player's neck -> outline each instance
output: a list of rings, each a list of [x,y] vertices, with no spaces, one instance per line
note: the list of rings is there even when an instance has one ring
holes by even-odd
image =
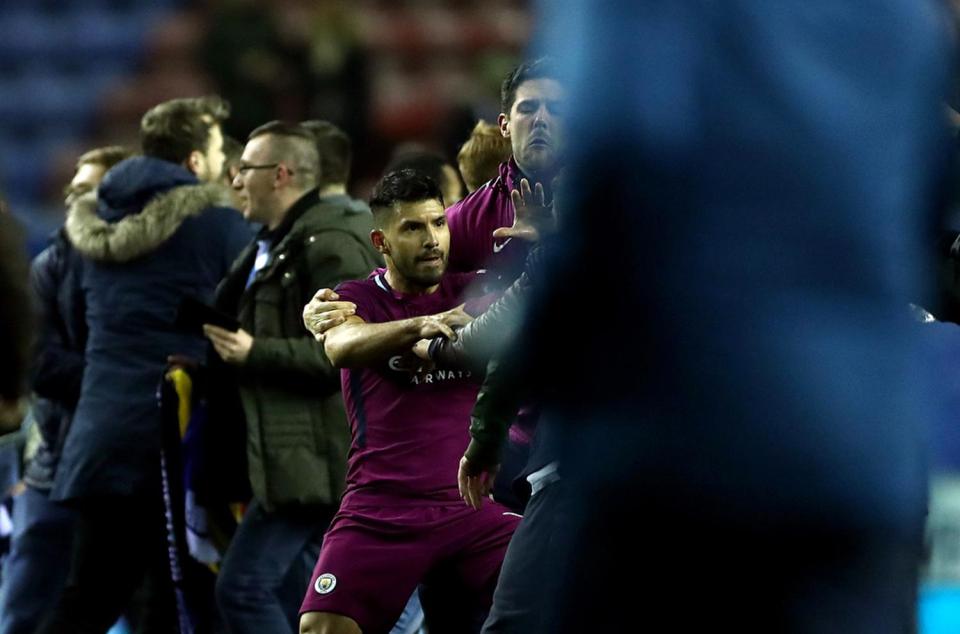
[[[407,295],[431,294],[439,288],[439,283],[428,287],[425,287],[409,280],[400,275],[388,267],[385,277],[388,284],[393,290],[399,293]]]
[[[529,180],[532,188],[534,183],[539,182],[546,188],[550,187],[551,182],[558,172],[558,168],[553,168],[542,170],[536,170],[524,166],[514,157],[522,176]]]

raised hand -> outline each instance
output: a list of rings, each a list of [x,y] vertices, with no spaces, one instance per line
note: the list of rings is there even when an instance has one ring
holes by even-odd
[[[514,224],[510,227],[497,228],[493,233],[494,237],[500,239],[516,238],[530,242],[538,242],[543,234],[553,229],[555,222],[553,210],[553,205],[546,202],[544,189],[541,183],[535,183],[532,190],[529,181],[525,178],[520,181],[520,190],[512,190],[511,195],[515,211]]]

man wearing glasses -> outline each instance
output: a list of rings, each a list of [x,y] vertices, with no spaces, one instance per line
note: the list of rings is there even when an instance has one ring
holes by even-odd
[[[291,582],[304,553],[318,546],[343,490],[350,436],[340,392],[340,372],[332,367],[320,343],[301,327],[301,308],[318,288],[337,286],[341,281],[365,277],[383,262],[368,241],[373,219],[366,208],[331,204],[318,197],[319,159],[313,134],[303,126],[275,121],[257,128],[250,135],[233,182],[246,220],[263,224],[263,229],[237,260],[217,291],[216,308],[237,317],[240,327],[235,333],[209,324],[204,330],[228,370],[235,375],[246,420],[248,469],[254,498],[232,541],[218,579],[217,600],[230,632],[272,632],[295,631],[298,603],[309,580],[307,568],[299,586]]]

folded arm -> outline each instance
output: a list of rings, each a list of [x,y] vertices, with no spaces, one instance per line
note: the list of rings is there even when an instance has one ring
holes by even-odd
[[[325,334],[324,347],[327,355],[334,367],[343,368],[368,367],[384,360],[393,355],[407,353],[417,340],[441,336],[456,339],[454,328],[465,324],[471,319],[460,307],[439,314],[381,323],[367,323],[355,315],[348,316],[342,324],[331,329]]]

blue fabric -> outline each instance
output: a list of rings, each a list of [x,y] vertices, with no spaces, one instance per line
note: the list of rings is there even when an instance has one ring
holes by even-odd
[[[525,338],[537,362],[532,375],[547,393],[544,422],[562,428],[564,475],[574,487],[580,532],[556,609],[565,612],[562,631],[619,631],[671,616],[673,630],[904,632],[911,627],[927,487],[924,424],[933,415],[936,379],[906,305],[924,296],[934,278],[923,257],[946,156],[942,105],[949,59],[944,15],[938,2],[918,0],[768,2],[761,0],[596,3],[573,0],[549,3],[548,27],[539,40],[557,55],[569,89],[569,186],[562,249],[550,266],[551,278],[532,303]],[[584,328],[576,310],[586,292],[599,303],[597,326]],[[684,586],[691,577],[710,590],[691,611]],[[608,584],[611,566],[633,572],[629,590]],[[578,332],[574,362],[569,357],[569,332]]]
[[[934,322],[926,325],[923,330],[935,373],[940,377],[937,387],[939,393],[931,395],[934,408],[930,421],[929,443],[931,448],[931,470],[942,473],[960,472],[960,429],[957,424],[960,413],[960,372],[958,372],[958,360],[960,360],[960,326],[953,323]]]
[[[9,554],[4,564],[2,586],[0,590],[0,634],[33,634],[40,622],[56,602],[66,582],[69,566],[75,515],[69,510],[50,501],[46,493],[27,487],[23,493],[14,499],[13,514],[14,530]]]
[[[391,630],[389,634],[418,634],[422,632],[424,617],[423,610],[419,598],[419,594],[415,591],[409,600],[397,622]]]
[[[255,278],[257,273],[266,266],[269,260],[269,254],[271,247],[271,241],[264,239],[259,239],[257,242],[257,249],[253,265],[248,276],[246,283],[246,288],[249,288]]]
[[[255,500],[249,507],[230,543],[217,580],[216,591],[217,602],[224,622],[233,634],[298,631],[298,610],[309,581],[313,563],[319,555],[322,536],[332,516],[333,509],[299,509],[295,512],[266,512]],[[304,556],[310,562],[309,566],[302,565]]]

